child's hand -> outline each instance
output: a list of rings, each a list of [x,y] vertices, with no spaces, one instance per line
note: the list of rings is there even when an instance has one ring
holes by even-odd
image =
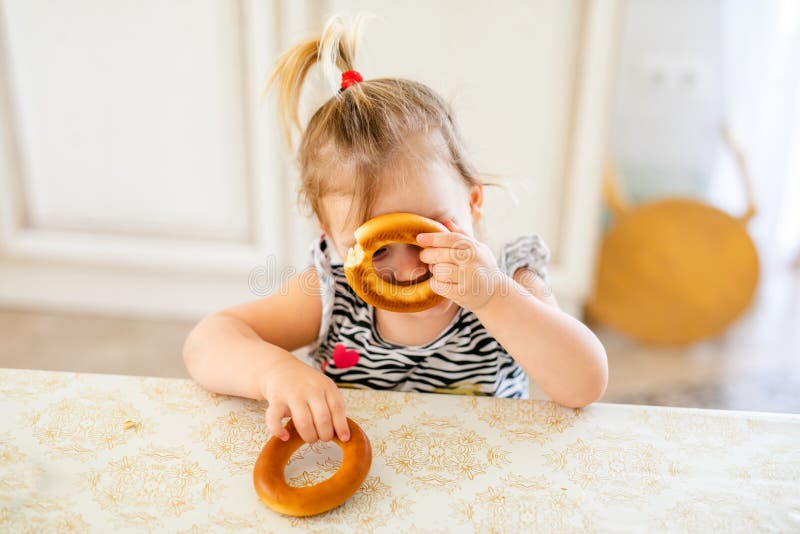
[[[266,422],[271,434],[284,441],[289,439],[288,432],[281,423],[281,418],[290,416],[301,438],[309,444],[319,440],[330,441],[334,436],[334,431],[341,441],[349,441],[349,429],[345,416],[344,404],[340,391],[332,380],[328,377],[298,360],[290,353],[284,358],[275,362],[261,384],[263,395],[269,403],[266,413]]]
[[[431,286],[434,292],[452,300],[461,306],[472,311],[483,306],[491,299],[503,277],[493,253],[487,245],[478,241],[466,233],[450,219],[444,223],[451,232],[425,233],[418,234],[417,241],[429,248],[424,248],[419,255],[420,260],[429,264],[429,269],[432,273]]]

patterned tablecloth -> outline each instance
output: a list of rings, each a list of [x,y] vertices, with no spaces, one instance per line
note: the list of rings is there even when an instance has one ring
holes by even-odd
[[[499,532],[648,530],[704,532],[800,531],[800,416],[600,404],[579,411],[546,402],[425,394],[344,390],[349,416],[361,424],[374,446],[373,466],[363,486],[344,506],[313,518],[288,518],[270,511],[258,499],[252,485],[252,466],[267,437],[263,403],[208,393],[188,380],[0,369],[0,532],[116,532],[127,531],[210,532],[280,532],[291,530],[330,532]],[[315,482],[332,474],[342,453],[334,444],[301,448],[287,470],[287,477],[295,486]]]

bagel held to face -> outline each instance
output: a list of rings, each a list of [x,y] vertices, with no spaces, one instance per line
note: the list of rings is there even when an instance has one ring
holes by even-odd
[[[353,205],[351,196],[331,195],[322,201],[327,220],[321,228],[331,239],[334,248],[344,263],[346,275],[363,274],[368,263],[366,249],[373,249],[374,276],[355,283],[348,277],[349,284],[362,299],[376,308],[375,318],[380,335],[389,342],[408,345],[423,345],[437,336],[456,314],[459,306],[472,310],[484,305],[491,294],[492,284],[499,280],[497,262],[490,248],[475,236],[476,225],[482,217],[483,189],[482,185],[466,185],[455,168],[438,154],[443,142],[437,132],[410,137],[406,141],[413,150],[431,156],[424,159],[401,157],[387,164],[382,172],[388,174],[366,213],[359,212],[361,222],[357,223],[349,215],[361,205]],[[365,242],[364,235],[390,235],[383,230],[396,223],[397,235],[403,238],[378,246]],[[388,293],[388,299],[376,297]]]
[[[354,233],[356,242],[348,251],[343,270],[351,287],[365,302],[377,307],[396,312],[415,312],[428,309],[440,303],[445,298],[433,291],[430,284],[430,273],[425,269],[426,278],[401,284],[384,278],[380,275],[373,260],[375,253],[388,246],[398,243],[417,246],[417,234],[429,232],[448,232],[447,228],[436,221],[411,213],[390,213],[373,218],[365,222]]]

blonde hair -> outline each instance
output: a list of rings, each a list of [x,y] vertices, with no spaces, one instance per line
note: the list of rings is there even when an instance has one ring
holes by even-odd
[[[297,156],[301,181],[298,193],[301,201],[309,206],[322,224],[327,225],[328,220],[322,208],[322,200],[326,195],[352,193],[354,205],[358,207],[357,225],[367,219],[377,195],[390,179],[398,179],[385,171],[401,153],[409,155],[408,139],[413,135],[439,131],[444,141],[444,145],[436,148],[436,153],[450,163],[467,185],[498,185],[484,181],[469,159],[457,125],[449,104],[427,85],[406,79],[394,78],[367,79],[339,91],[339,80],[342,72],[356,69],[355,60],[365,16],[358,15],[348,30],[341,16],[335,15],[328,20],[320,37],[300,42],[281,55],[265,87],[265,91],[278,82],[278,113],[286,140],[291,150],[293,126],[301,133]],[[317,63],[334,93],[313,115],[303,131],[299,116],[301,90],[310,70]],[[353,181],[352,191],[332,178],[332,167],[335,171],[345,169]]]

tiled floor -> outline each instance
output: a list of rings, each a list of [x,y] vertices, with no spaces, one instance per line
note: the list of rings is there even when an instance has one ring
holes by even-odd
[[[611,402],[664,405],[676,405],[731,409],[800,413],[800,270],[777,270],[765,273],[753,304],[747,313],[718,338],[682,348],[658,348],[642,346],[606,331],[595,328],[607,348],[610,370],[609,386],[605,399]]]
[[[604,402],[614,402],[800,413],[800,275],[796,273],[772,276],[763,284],[753,308],[720,338],[684,348],[657,348],[641,346],[613,333],[597,329],[609,353],[610,383]],[[0,310],[0,367],[12,367],[176,377],[187,377],[181,358],[182,343],[192,326],[190,322],[183,322],[104,317],[18,310]]]
[[[0,367],[6,367],[171,377],[187,377],[181,357],[182,344],[193,324],[182,322],[106,317],[48,312],[0,309]]]

